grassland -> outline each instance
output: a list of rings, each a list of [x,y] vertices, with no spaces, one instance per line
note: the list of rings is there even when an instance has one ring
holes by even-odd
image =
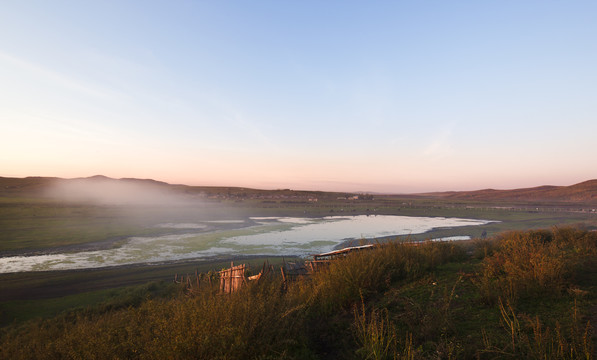
[[[55,318],[32,321],[4,328],[0,340],[0,355],[4,358],[122,358],[299,359],[339,358],[344,359],[594,359],[596,342],[594,325],[597,314],[597,233],[573,228],[554,228],[549,230],[506,233],[490,239],[456,243],[427,243],[417,247],[394,243],[383,244],[375,250],[357,253],[333,262],[329,268],[306,279],[284,284],[279,277],[273,276],[228,296],[218,295],[217,285],[209,283],[207,273],[200,276],[198,285],[150,284],[135,291],[118,293],[114,299],[108,296],[102,305],[67,313]]]
[[[437,229],[425,234],[412,235],[410,239],[419,240],[465,234],[474,238],[494,236],[504,231],[534,229],[580,224],[589,229],[597,227],[597,215],[590,212],[580,212],[573,208],[562,208],[561,204],[498,203],[491,204],[475,201],[458,201],[405,197],[377,197],[373,199],[353,201],[338,199],[338,194],[308,194],[309,198],[319,195],[318,202],[310,202],[301,197],[275,201],[252,198],[251,194],[242,193],[227,199],[210,199],[182,206],[123,206],[65,202],[37,196],[33,193],[0,195],[0,256],[38,253],[75,251],[113,247],[129,236],[165,234],[174,230],[154,227],[156,223],[179,222],[192,222],[198,220],[236,220],[254,216],[309,216],[316,217],[347,214],[389,214],[415,216],[434,216],[488,219],[499,221],[485,225],[454,229]],[[70,308],[100,304],[109,291],[129,286],[142,286],[148,282],[170,280],[173,275],[221,269],[231,259],[222,259],[218,262],[191,262],[148,266],[144,265],[91,270],[6,274],[0,274],[0,323],[7,324],[15,319],[24,320],[39,316],[51,316]],[[239,225],[227,224],[222,226],[232,228]],[[266,259],[257,259],[256,263]]]
[[[56,250],[63,251],[115,246],[122,238],[135,235],[157,235],[167,231],[152,226],[159,222],[191,222],[199,218],[204,220],[241,219],[251,216],[308,216],[317,217],[342,214],[387,214],[417,216],[440,216],[491,219],[503,222],[480,230],[491,234],[505,230],[545,227],[557,224],[583,223],[596,227],[595,201],[597,190],[588,186],[596,182],[588,182],[571,187],[553,190],[562,198],[578,196],[580,190],[587,201],[563,201],[556,197],[549,201],[500,198],[489,201],[478,198],[477,192],[430,196],[360,196],[359,200],[347,200],[352,194],[309,191],[277,190],[271,191],[240,188],[212,187],[195,187],[167,184],[150,180],[125,179],[117,180],[98,176],[93,178],[69,180],[49,178],[0,178],[0,254]],[[119,186],[125,186],[120,193],[135,192],[136,186],[140,186],[139,199],[144,200],[144,193],[165,195],[186,200],[175,204],[130,204],[126,206],[69,197],[64,198],[64,188],[61,196],[49,196],[49,190],[56,184],[71,186],[78,184],[73,192],[80,192],[81,182],[89,185],[88,193],[95,199]],[[528,197],[537,192],[531,189],[523,192]]]
[[[222,346],[227,352],[209,354],[216,358],[245,358],[242,353],[254,358],[320,358],[325,356],[376,358],[375,354],[399,354],[394,358],[408,358],[409,351],[414,357],[439,358],[515,358],[531,347],[531,335],[549,338],[551,346],[581,346],[581,318],[595,324],[595,263],[588,261],[571,266],[558,290],[547,297],[535,294],[512,295],[503,280],[493,279],[487,271],[501,234],[506,231],[561,228],[571,225],[586,232],[597,228],[597,215],[592,210],[594,204],[559,202],[499,201],[401,196],[378,196],[346,201],[345,194],[281,191],[274,195],[245,189],[213,188],[201,201],[174,206],[128,206],[59,201],[41,196],[36,191],[25,191],[11,183],[9,191],[0,191],[0,256],[107,248],[115,246],[130,236],[167,234],[174,230],[155,227],[156,223],[246,219],[250,216],[298,216],[319,217],[331,215],[384,214],[411,216],[436,216],[496,220],[488,225],[457,229],[438,229],[410,238],[419,240],[465,234],[478,239],[475,245],[460,249],[440,262],[425,266],[414,275],[399,279],[385,279],[374,286],[360,284],[376,272],[380,261],[351,265],[358,273],[343,273],[345,287],[353,288],[348,300],[319,300],[327,297],[316,281],[303,283],[296,298],[279,297],[277,280],[256,296],[285,313],[261,314],[271,321],[280,320],[280,325],[299,332],[295,336],[273,325],[282,335],[269,335],[273,345],[254,346],[247,351],[246,333],[236,328],[231,319],[214,319],[209,328],[221,326],[236,334],[242,343],[234,351],[226,344],[230,339],[215,329],[215,339],[222,335]],[[121,326],[109,319],[136,315],[140,319],[155,310],[168,319],[167,311],[179,311],[201,304],[219,309],[237,305],[214,303],[207,293],[199,299],[181,295],[185,292],[171,283],[174,274],[206,273],[228,266],[230,258],[211,261],[129,266],[90,270],[0,274],[0,318],[5,348],[8,340],[35,349],[39,344],[23,343],[22,331],[31,331],[74,348],[71,340],[59,339],[42,328],[68,332],[78,331],[96,321],[104,324],[103,331],[113,331],[123,336]],[[133,343],[120,346],[133,352],[107,354],[99,357],[153,358],[138,352]],[[504,340],[503,325],[514,324],[519,323],[518,338]],[[240,260],[251,263],[255,269],[266,259],[249,257]],[[195,357],[175,349],[171,349],[174,358]],[[87,356],[57,352],[55,357],[78,358]],[[251,329],[269,334],[270,330],[249,323]],[[409,263],[413,266],[427,255],[419,254]],[[1,354],[19,355],[14,347]],[[189,321],[182,316],[176,320],[189,327]],[[308,311],[305,305],[315,300],[317,305]],[[147,321],[161,321],[156,312]],[[257,301],[239,306],[262,306]],[[202,309],[187,317],[202,316]],[[339,287],[325,291],[344,293]],[[502,288],[497,296],[489,290]],[[280,263],[281,259],[269,258],[269,262]],[[541,323],[530,324],[536,315]],[[31,180],[29,185],[38,187],[40,183]],[[483,238],[494,240],[482,243]],[[322,318],[328,325],[319,324]]]
[[[230,266],[230,260],[213,260],[202,262],[184,262],[155,265],[141,265],[69,271],[54,271],[0,274],[0,327],[32,319],[53,317],[61,313],[89,307],[106,306],[106,304],[134,304],[146,298],[162,294],[170,294],[170,285],[176,275],[180,276],[223,269]],[[297,261],[293,257],[279,258],[246,257],[238,260],[256,269],[266,261],[277,266],[283,261]],[[160,291],[152,291],[159,287]]]
[[[575,224],[582,223],[588,226],[597,226],[597,213],[568,210],[554,205],[538,207],[531,205],[504,206],[500,204],[485,204],[419,199],[383,199],[363,201],[331,200],[315,204],[298,201],[267,203],[257,200],[204,202],[196,206],[158,207],[130,207],[65,203],[42,199],[0,198],[0,226],[3,230],[0,234],[0,254],[45,251],[64,251],[115,246],[124,238],[131,236],[166,234],[168,230],[154,227],[155,223],[180,222],[191,222],[197,219],[208,220],[236,220],[254,216],[301,216],[316,217],[347,214],[385,214],[411,216],[431,216],[454,217],[495,220],[500,222],[482,227],[476,227],[471,236],[480,236],[484,230],[489,235],[506,230],[540,228],[560,224]],[[454,232],[442,230],[416,238],[450,236]]]

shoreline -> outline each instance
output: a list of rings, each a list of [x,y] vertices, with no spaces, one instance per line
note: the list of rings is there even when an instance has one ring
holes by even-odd
[[[189,260],[174,262],[146,264],[148,263],[129,264],[98,268],[20,272],[4,273],[0,274],[0,302],[13,301],[48,299],[89,292],[143,284],[151,282],[172,281],[176,274],[181,275],[194,274],[195,272],[204,273],[211,271],[217,271],[224,267],[229,267],[231,262],[243,261],[260,269],[262,262],[279,263],[283,260],[296,260],[296,257],[288,256],[267,256],[248,255],[240,257],[211,259],[204,261]]]
[[[195,254],[189,253],[184,256],[175,257],[161,256],[144,259],[133,259],[129,262],[107,261],[104,266],[103,260],[99,263],[92,263],[71,268],[64,266],[49,265],[47,269],[34,265],[28,266],[21,262],[36,261],[27,257],[62,255],[71,255],[85,252],[118,249],[120,245],[125,246],[124,241],[130,240],[159,237],[173,235],[182,235],[199,236],[212,233],[216,234],[221,231],[245,229],[260,225],[259,221],[252,218],[247,218],[237,221],[232,221],[206,225],[200,228],[196,228],[191,232],[189,228],[172,231],[172,227],[167,231],[158,235],[128,236],[115,237],[99,242],[73,245],[45,250],[16,252],[18,251],[5,252],[1,255],[0,259],[6,259],[7,264],[14,263],[3,270],[2,274],[17,273],[60,271],[77,271],[91,269],[111,269],[123,267],[170,265],[192,263],[206,263],[260,257],[286,257],[307,258],[313,254],[320,253],[321,249],[312,246],[301,251],[297,252],[291,247],[272,252],[261,248],[262,252],[238,249],[230,252],[225,251],[203,254]],[[436,226],[420,233],[410,234],[398,233],[389,235],[385,234],[380,236],[336,238],[331,249],[336,250],[355,245],[383,243],[393,241],[421,241],[430,239],[453,238],[460,237],[459,241],[480,237],[483,231],[482,227],[495,222],[491,220],[485,220],[484,223],[472,225]],[[46,262],[51,261],[69,262],[78,261],[57,257],[56,260],[45,259],[40,261]],[[275,233],[277,230],[268,230],[262,234]],[[424,217],[428,218],[440,218],[447,219],[446,217]],[[393,215],[401,218],[405,215]],[[11,257],[24,259],[10,259]],[[88,256],[87,253],[79,256]],[[314,217],[322,219],[326,217]],[[24,264],[18,267],[18,263]],[[384,217],[389,215],[379,215]]]

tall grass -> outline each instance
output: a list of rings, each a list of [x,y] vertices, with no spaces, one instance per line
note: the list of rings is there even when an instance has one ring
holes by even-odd
[[[480,290],[485,300],[489,302],[496,302],[498,298],[502,297],[513,303],[521,296],[559,295],[564,291],[569,279],[574,273],[576,267],[597,253],[597,233],[584,231],[573,228],[555,228],[550,231],[545,230],[524,232],[518,231],[505,233],[497,239],[497,248],[492,255],[485,258],[479,281]]]
[[[570,359],[592,359],[594,355],[594,345],[592,341],[592,328],[589,321],[584,324],[579,320],[576,303],[571,311],[572,325],[567,329],[563,329],[558,321],[553,329],[541,323],[539,316],[531,317],[519,314],[511,304],[500,300],[499,305],[502,326],[507,333],[509,338],[506,346],[496,346],[488,337],[484,336],[485,349],[481,352],[485,353],[498,354],[502,357],[516,359],[520,358],[531,359],[559,359],[563,360]]]
[[[349,308],[364,296],[366,300],[371,294],[376,294],[390,287],[393,283],[415,279],[428,273],[439,265],[464,258],[465,254],[461,247],[453,243],[441,243],[427,241],[416,246],[400,243],[389,243],[379,244],[375,250],[359,252],[333,262],[327,270],[316,273],[309,282],[303,284],[302,291],[309,293],[304,296],[311,302],[317,303],[318,310],[328,311],[338,307]]]
[[[546,230],[521,232],[511,232],[504,234],[497,239],[496,251],[484,259],[477,284],[483,299],[489,303],[498,303],[501,317],[501,323],[509,338],[506,346],[493,343],[496,339],[484,338],[484,351],[510,358],[549,359],[592,359],[594,355],[594,342],[590,320],[581,321],[576,303],[577,295],[589,293],[574,286],[572,280],[581,272],[587,270],[594,272],[595,261],[594,257],[597,253],[597,233],[585,231],[577,228],[554,228],[550,231]],[[556,321],[554,326],[550,327],[543,324],[538,316],[532,317],[516,311],[516,304],[526,298],[537,299],[559,297],[565,296],[566,292],[574,296],[574,306],[571,314]],[[562,327],[562,320],[569,324],[567,328]]]
[[[31,324],[20,330],[4,336],[1,353],[3,358],[64,358],[68,359],[121,358],[153,359],[158,358],[261,358],[269,356],[275,358],[313,358],[313,351],[340,354],[355,346],[352,341],[350,310],[361,300],[361,294],[366,298],[386,289],[394,282],[418,277],[442,263],[463,255],[454,245],[428,242],[417,247],[399,244],[384,244],[371,251],[354,254],[333,262],[327,270],[314,274],[311,278],[298,281],[285,288],[279,279],[274,278],[244,288],[239,292],[225,296],[217,294],[215,282],[210,286],[206,279],[199,284],[200,291],[188,292],[168,301],[148,300],[135,307],[110,310],[102,314],[88,313],[74,317]],[[321,339],[321,334],[329,334],[327,345]],[[31,351],[23,352],[24,347]]]
[[[211,291],[206,291],[191,297],[183,296],[167,301],[146,301],[138,307],[108,312],[100,315],[79,316],[61,321],[46,321],[24,327],[21,333],[8,334],[3,340],[0,358],[13,359],[23,358],[54,359],[104,359],[108,358],[145,359],[186,358],[227,359],[256,358],[263,354],[273,355],[277,358],[303,353],[306,343],[300,317],[282,316],[288,305],[280,294],[280,284],[272,281],[258,285],[230,295],[221,296]]]
[[[387,310],[382,311],[372,310],[368,315],[363,301],[360,308],[356,305],[354,309],[354,335],[357,342],[360,347],[355,351],[355,355],[364,359],[372,359],[376,360],[389,359],[396,359],[413,360],[418,353],[413,347],[412,334],[408,332],[404,335],[404,339],[400,339],[398,332],[394,324],[390,319]]]
[[[217,280],[203,275],[190,292],[188,280],[172,298],[135,301],[128,307],[108,306],[99,311],[86,311],[49,320],[31,322],[18,328],[3,329],[0,339],[0,359],[309,359],[332,358],[399,359],[429,358],[438,359],[467,358],[534,358],[557,359],[592,358],[594,352],[591,328],[575,308],[568,321],[545,324],[536,316],[527,316],[517,308],[517,301],[533,296],[565,296],[583,291],[564,292],[576,271],[594,256],[597,248],[597,234],[571,229],[554,229],[550,231],[509,233],[500,237],[480,265],[476,286],[464,283],[463,276],[456,273],[443,279],[444,292],[439,291],[434,278],[447,268],[457,268],[468,261],[466,253],[458,244],[428,242],[415,246],[396,243],[381,244],[373,250],[356,253],[334,261],[328,268],[309,277],[284,285],[279,277],[272,277],[246,286],[234,294],[219,295]],[[501,324],[493,324],[499,332],[489,328],[473,349],[463,349],[463,340],[457,338],[455,309],[467,316],[475,316],[480,305],[494,311]],[[400,295],[402,288],[416,289],[425,286],[417,298]],[[465,296],[473,302],[466,303],[457,294],[462,291],[471,291]],[[487,306],[479,302],[479,298],[485,299]],[[464,312],[465,305],[474,307]]]

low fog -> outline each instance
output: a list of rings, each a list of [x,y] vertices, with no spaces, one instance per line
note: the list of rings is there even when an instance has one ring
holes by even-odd
[[[127,205],[136,206],[149,205],[168,206],[187,205],[191,204],[191,199],[180,194],[173,192],[168,184],[156,182],[149,180],[122,179],[118,180],[104,177],[93,177],[89,178],[63,180],[57,181],[46,190],[46,196],[56,200],[71,202],[77,202],[94,204],[99,205]]]
[[[190,191],[183,186],[177,186],[153,180],[127,179],[114,179],[102,176],[96,176],[88,178],[68,179],[57,179],[45,189],[44,194],[47,198],[60,202],[105,207],[110,211],[106,213],[83,212],[75,217],[92,216],[108,217],[112,223],[122,226],[156,226],[163,223],[194,223],[204,221],[243,219],[247,217],[244,210],[209,201],[197,192]]]

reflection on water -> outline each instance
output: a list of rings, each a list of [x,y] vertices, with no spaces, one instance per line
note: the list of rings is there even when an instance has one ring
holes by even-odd
[[[344,217],[338,216],[316,219],[302,218],[298,219],[286,218],[278,218],[272,219],[279,222],[292,223],[298,225],[285,230],[229,238],[222,241],[224,243],[233,243],[241,245],[266,246],[276,246],[298,244],[306,244],[317,241],[327,241],[337,243],[343,240],[350,239],[371,238],[385,236],[414,234],[423,233],[437,227],[453,227],[484,224],[488,221],[451,218],[412,217],[400,216],[373,216],[362,215],[358,216],[348,216]]]
[[[184,234],[169,235],[156,237],[132,237],[124,244],[118,248],[74,253],[52,254],[32,256],[17,256],[0,258],[0,273],[47,270],[79,269],[141,263],[151,263],[187,259],[203,259],[219,255],[305,255],[332,250],[337,245],[346,240],[398,235],[418,234],[440,227],[457,227],[486,224],[491,221],[453,218],[390,216],[361,216],[335,216],[320,218],[260,217],[251,218],[256,225],[234,230],[220,230],[205,232],[206,222],[175,224],[160,224],[156,226],[181,230],[186,230]],[[463,239],[469,236],[452,237],[452,239]],[[245,220],[233,220],[226,222],[243,222]]]

